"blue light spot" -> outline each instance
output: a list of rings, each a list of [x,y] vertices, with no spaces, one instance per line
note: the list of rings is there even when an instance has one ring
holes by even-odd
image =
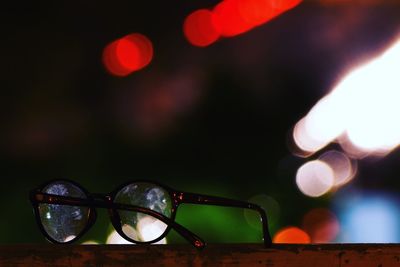
[[[374,195],[372,196],[350,197],[346,199],[346,201],[341,200],[341,208],[339,212],[339,220],[342,227],[337,242],[355,243],[396,243],[400,242],[400,214],[397,201],[393,198],[389,198],[384,195]]]

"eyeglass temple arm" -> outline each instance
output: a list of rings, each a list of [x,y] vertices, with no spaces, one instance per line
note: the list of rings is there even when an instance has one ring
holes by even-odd
[[[85,199],[63,196],[49,194],[38,192],[31,192],[30,196],[32,203],[43,203],[50,204],[69,205],[78,206],[93,207],[113,209],[118,209],[122,210],[140,212],[151,216],[161,221],[170,226],[178,233],[196,247],[196,248],[201,249],[206,245],[204,241],[199,237],[195,234],[183,226],[177,223],[173,220],[161,214],[150,209],[138,206],[126,204],[118,203],[113,203],[102,200],[94,199]]]
[[[198,194],[194,193],[182,192],[175,192],[176,200],[177,198],[178,203],[198,204],[209,205],[235,207],[249,209],[257,211],[261,217],[263,234],[263,240],[266,247],[271,246],[272,240],[269,232],[268,221],[267,216],[264,210],[259,206],[255,204],[238,200],[236,200],[220,197]]]

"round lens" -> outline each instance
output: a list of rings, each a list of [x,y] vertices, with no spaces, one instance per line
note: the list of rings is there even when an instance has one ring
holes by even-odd
[[[89,218],[89,208],[85,207],[65,205],[51,204],[40,203],[39,206],[39,211],[40,219],[44,229],[51,238],[58,242],[63,243],[73,240],[85,229]],[[71,183],[64,181],[59,181],[48,184],[41,192],[60,196],[64,196],[87,199],[86,194],[78,187]]]
[[[116,195],[114,201],[116,203],[127,204],[147,208],[157,212],[167,217],[171,218],[172,214],[172,203],[170,195],[165,189],[155,184],[144,182],[136,182],[128,185],[122,188]],[[151,242],[162,236],[168,227],[165,223],[149,215],[139,212],[121,210],[117,210],[119,215],[123,233],[132,240],[139,242]]]

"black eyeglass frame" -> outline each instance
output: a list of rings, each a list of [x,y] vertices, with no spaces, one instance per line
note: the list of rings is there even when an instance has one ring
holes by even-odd
[[[67,179],[54,179],[43,184],[37,188],[30,191],[30,200],[32,204],[37,223],[42,233],[51,243],[64,244],[72,243],[80,238],[92,227],[95,222],[97,217],[96,208],[104,208],[108,209],[110,220],[114,228],[122,237],[130,242],[138,244],[149,244],[157,242],[162,239],[173,229],[197,248],[202,249],[206,244],[202,239],[179,223],[175,222],[176,213],[180,204],[195,204],[210,205],[250,209],[258,212],[261,219],[264,245],[269,248],[272,244],[272,240],[269,232],[267,215],[261,207],[252,203],[220,197],[194,193],[179,191],[160,183],[149,180],[134,180],[125,182],[109,193],[107,194],[90,193],[79,184],[74,181]],[[60,242],[52,238],[46,231],[41,221],[39,210],[39,204],[48,204],[78,206],[89,207],[88,221],[84,229],[74,238],[65,242]],[[126,186],[136,183],[145,183],[152,184],[165,190],[169,195],[172,201],[171,216],[169,217],[150,209],[129,204],[115,203],[114,201],[117,194]],[[130,238],[123,232],[119,215],[117,210],[125,210],[143,213],[151,216],[165,223],[167,227],[161,236],[151,241],[137,241]],[[67,182],[79,188],[86,195],[87,199],[43,193],[42,190],[48,185],[56,182]]]

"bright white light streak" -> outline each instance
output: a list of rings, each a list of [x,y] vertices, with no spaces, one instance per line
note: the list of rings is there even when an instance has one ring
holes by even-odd
[[[400,143],[400,124],[398,119],[400,114],[400,106],[398,102],[400,98],[400,76],[392,71],[395,69],[400,69],[400,54],[398,58],[397,66],[392,65],[394,62],[384,54],[383,56],[360,68],[353,72],[338,88],[344,95],[347,88],[346,96],[348,100],[344,101],[348,109],[347,125],[346,129],[349,140],[357,147],[363,151],[375,152],[379,153],[392,150]]]
[[[317,140],[319,142],[324,146],[332,141],[345,131],[345,126],[345,114],[343,114],[343,110],[339,103],[332,98],[328,97],[324,97],[312,108],[305,118],[305,128],[307,132],[313,140]]]
[[[296,183],[300,191],[304,194],[310,197],[318,197],[323,195],[329,191],[333,187],[334,183],[334,174],[330,166],[324,162],[319,160],[313,160],[315,161],[310,161],[302,165],[298,170],[296,176]]]
[[[311,109],[309,113],[296,124],[293,134],[294,141],[298,147],[304,151],[314,153],[321,149],[345,132],[347,111],[341,101],[337,101],[337,97],[333,97],[328,95],[323,98]]]
[[[398,72],[400,68],[400,40],[383,54],[366,64],[353,70],[339,82],[335,88],[318,102],[303,119],[299,121],[294,130],[293,137],[296,144],[302,150],[314,153],[333,141],[339,141],[352,149],[354,155],[385,155],[397,147],[400,143],[400,107],[399,103],[400,95],[400,76]],[[347,141],[352,142],[350,147]]]

